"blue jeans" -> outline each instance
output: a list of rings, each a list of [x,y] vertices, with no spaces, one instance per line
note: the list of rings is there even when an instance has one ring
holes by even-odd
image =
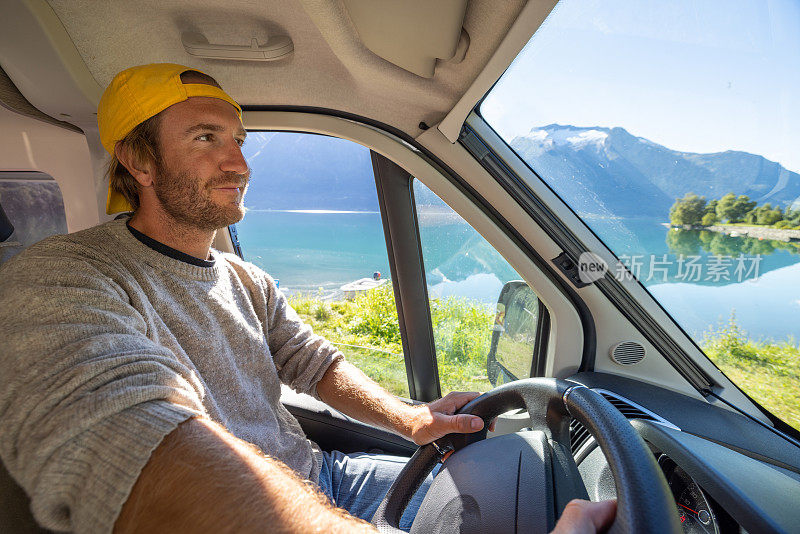
[[[338,507],[345,509],[352,515],[370,522],[381,501],[407,461],[407,458],[387,455],[363,453],[344,454],[338,451],[323,452],[323,460],[318,484],[325,495]],[[433,475],[429,475],[414,496],[402,516],[400,526],[401,530],[410,531],[414,518],[433,479]]]

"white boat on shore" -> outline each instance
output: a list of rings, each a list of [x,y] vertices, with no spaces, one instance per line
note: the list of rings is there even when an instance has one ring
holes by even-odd
[[[343,293],[346,300],[353,300],[357,296],[382,286],[388,282],[388,279],[377,279],[373,278],[362,278],[344,285],[340,288]]]

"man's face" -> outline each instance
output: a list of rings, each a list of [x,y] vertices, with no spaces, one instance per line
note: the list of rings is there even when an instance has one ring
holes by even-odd
[[[246,133],[233,106],[220,99],[204,97],[193,97],[167,108],[161,115],[159,133],[160,159],[156,164],[153,180],[153,190],[164,211],[177,221],[204,230],[215,230],[240,221],[244,215],[243,199],[249,180],[249,169],[240,149]]]

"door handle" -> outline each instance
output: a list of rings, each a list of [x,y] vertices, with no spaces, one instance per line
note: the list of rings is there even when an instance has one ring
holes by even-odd
[[[210,44],[203,34],[195,32],[185,32],[180,36],[183,46],[187,53],[193,56],[213,59],[255,61],[273,61],[284,57],[293,52],[293,43],[290,37],[284,35],[270,37],[262,47],[256,38],[252,38],[250,46],[219,44]]]

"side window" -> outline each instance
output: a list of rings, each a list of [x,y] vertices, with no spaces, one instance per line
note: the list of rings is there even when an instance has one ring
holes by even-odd
[[[282,132],[249,132],[243,151],[251,170],[251,181],[245,200],[247,215],[236,227],[244,258],[262,268],[276,279],[293,308],[315,331],[335,344],[349,360],[391,392],[403,397],[409,397],[407,377],[397,314],[389,273],[389,265],[369,149],[352,142],[322,135]]]
[[[457,390],[485,391],[501,383],[538,374],[537,367],[546,348],[546,337],[549,330],[548,313],[536,295],[501,255],[470,225],[421,182],[414,180],[414,195],[422,247],[442,395]]]

